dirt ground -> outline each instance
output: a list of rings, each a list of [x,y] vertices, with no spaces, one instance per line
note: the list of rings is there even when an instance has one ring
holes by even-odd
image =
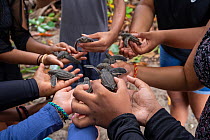
[[[167,94],[165,90],[161,90],[156,88],[152,88],[157,99],[162,106],[168,111],[169,111],[168,98]],[[48,136],[54,140],[64,140],[67,138],[68,132],[68,128],[70,124],[70,120],[69,123],[68,121],[62,129]],[[185,126],[186,129],[194,135],[197,126],[197,122],[190,108],[189,109],[189,113],[188,120]],[[142,61],[145,61],[150,65],[148,66],[157,67],[159,66],[159,60],[158,62],[159,55],[156,55],[152,58],[147,57]],[[48,40],[52,41],[55,43],[57,43],[59,39],[59,30],[55,33],[56,35],[54,36],[49,38],[47,37],[37,37],[36,39],[40,41],[41,42]],[[106,132],[106,130],[102,128],[99,128],[99,130],[100,134],[98,139],[101,140],[107,140],[108,138]],[[144,129],[142,126],[141,130],[143,131]]]

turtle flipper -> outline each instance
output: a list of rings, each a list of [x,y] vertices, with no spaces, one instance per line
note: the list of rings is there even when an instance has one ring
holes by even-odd
[[[118,67],[120,68],[113,68],[109,70],[114,77],[115,75],[115,77],[120,75],[123,74],[127,73],[126,69],[122,68]]]
[[[60,51],[57,55],[58,60],[59,59],[63,59],[65,55],[68,55],[68,52],[66,51]]]
[[[50,79],[51,83],[51,86],[54,87],[55,87],[57,82],[57,78],[56,75],[51,75],[51,81]]]
[[[128,45],[128,43],[130,39],[130,37],[126,37],[124,41],[124,47],[127,47]]]
[[[123,56],[119,55],[113,55],[115,56],[111,56],[116,60],[121,60],[126,62],[127,60],[128,59]]]
[[[75,64],[80,64],[81,62],[72,56],[70,55],[65,55],[64,57],[70,61]]]
[[[84,65],[85,68],[93,68],[99,75],[101,73],[100,70],[99,70],[95,67],[92,65]]]
[[[78,38],[75,42],[74,47],[76,51],[78,51],[78,47],[77,46],[80,41],[79,40]]]

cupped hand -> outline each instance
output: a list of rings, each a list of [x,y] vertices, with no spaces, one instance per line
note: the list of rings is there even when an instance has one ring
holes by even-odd
[[[80,74],[73,78],[65,81],[63,80],[58,80],[55,87],[52,87],[50,81],[50,76],[44,72],[44,65],[41,63],[39,68],[38,69],[35,73],[34,77],[33,77],[36,81],[38,85],[39,91],[40,98],[41,97],[47,97],[54,94],[57,91],[61,89],[71,85],[71,84],[75,82],[83,76],[84,75]],[[66,71],[70,71],[73,67],[74,66],[70,66],[64,69]],[[76,74],[81,70],[77,69],[70,73]]]
[[[136,117],[138,121],[141,125],[145,126],[146,124],[149,120],[156,112],[162,108],[156,99],[156,98],[151,88],[145,83],[139,79],[128,76],[127,75],[127,80],[131,83],[135,85],[138,89],[138,91],[132,91],[130,90],[129,92],[131,99],[132,108],[132,112]]]
[[[114,33],[110,31],[108,32],[99,32],[92,34],[88,35],[84,35],[84,36],[94,39],[98,39],[97,41],[85,43],[79,43],[79,47],[83,48],[84,51],[91,52],[103,52],[107,50],[112,44],[116,39],[117,38],[117,34]]]
[[[56,92],[55,94],[52,102],[53,102],[58,105],[63,109],[64,109],[64,110],[67,114],[71,114],[71,112],[72,114],[71,103],[73,99],[73,93],[74,89],[72,90],[71,91],[71,87],[67,87],[65,88],[64,88]]]
[[[151,51],[156,47],[163,42],[163,37],[161,35],[158,31],[155,31],[151,32],[144,32],[137,34],[133,34],[137,37],[142,39],[143,40],[144,40],[142,44],[143,45],[138,46],[136,43],[130,42],[129,43],[131,48],[135,54],[142,54],[147,53]]]
[[[139,54],[134,53],[130,46],[129,47],[129,43],[127,47],[124,47],[124,43],[122,39],[119,43],[119,54],[123,55],[123,56],[131,59],[132,58],[138,55]]]
[[[74,112],[85,115],[86,116],[82,118],[76,117],[73,118],[73,123],[78,127],[85,127],[91,125],[98,125],[107,128],[113,119],[122,114],[127,113],[131,113],[131,104],[127,88],[125,82],[121,79],[115,77],[115,80],[117,84],[118,88],[117,92],[115,93],[112,92],[108,90],[103,86],[99,80],[93,81],[92,84],[93,92],[92,94],[86,93],[88,92],[84,91],[88,89],[88,85],[81,85],[77,86],[73,94],[75,98],[72,102],[72,108],[73,112]]]
[[[64,42],[61,42],[56,44],[52,46],[51,47],[51,53],[54,52],[66,51],[70,53],[75,53],[73,54],[77,53],[77,52],[74,47],[69,46],[69,45]]]

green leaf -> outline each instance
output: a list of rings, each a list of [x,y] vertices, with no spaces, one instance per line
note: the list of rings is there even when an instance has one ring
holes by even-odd
[[[45,23],[43,23],[39,26],[42,28],[46,30],[51,30],[53,28],[49,26]]]
[[[131,14],[129,13],[133,12],[133,8],[127,7],[126,8],[126,14]]]
[[[44,16],[39,16],[36,22],[37,25],[39,25],[44,22],[45,18]]]
[[[22,69],[21,72],[21,73],[34,72],[34,70],[38,68],[38,66],[33,66],[35,67],[26,68]]]
[[[29,19],[29,23],[33,25],[37,24],[36,23],[36,21],[34,17],[33,19]]]
[[[39,26],[38,25],[37,30],[38,32],[42,33],[46,32],[46,30]]]
[[[48,17],[54,17],[55,15],[55,13],[52,13],[48,14]]]
[[[133,17],[129,14],[126,14],[127,19],[128,18],[129,18]]]
[[[54,28],[55,27],[55,23],[51,21],[50,20],[47,24],[49,27]]]
[[[119,46],[115,44],[112,44],[109,49],[111,51],[116,55],[119,54]]]

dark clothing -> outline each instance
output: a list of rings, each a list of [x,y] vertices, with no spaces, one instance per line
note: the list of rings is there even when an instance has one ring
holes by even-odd
[[[62,3],[62,15],[61,24],[60,41],[64,42],[72,46],[74,46],[74,44],[77,38],[81,37],[81,34],[92,34],[98,32],[103,32],[108,31],[107,5],[106,0],[63,0]],[[86,68],[84,68],[84,65],[92,65],[97,66],[105,57],[105,52],[101,53],[99,52],[95,53],[91,52],[86,55],[87,59],[88,60],[83,60],[80,65],[72,64],[74,67],[74,69],[77,68],[81,69],[80,73],[84,73],[84,77],[88,77],[93,80],[94,80],[99,78],[98,74],[95,70]]]
[[[39,97],[39,91],[38,86],[35,80],[36,79],[31,79],[27,80],[16,80],[10,81],[0,82],[0,111],[2,111],[15,106],[22,104],[35,99]]]
[[[198,47],[194,60],[194,68],[197,75],[197,76],[202,84],[210,88],[210,56],[210,27],[209,29],[206,33],[203,39]],[[199,123],[198,127],[196,131],[196,137],[200,139],[209,140],[210,138],[210,97],[209,97],[203,110]]]
[[[14,49],[11,44],[10,39],[11,38],[14,42],[16,46],[17,49],[26,50],[26,44],[28,40],[31,36],[28,30],[22,27],[23,22],[23,18],[27,18],[27,10],[21,0],[0,0],[0,54],[3,53],[8,52]],[[19,70],[19,69],[18,65],[14,64],[9,64],[1,62],[0,65],[0,81],[14,80],[18,79],[22,79],[22,76]],[[22,8],[25,9],[24,13],[25,17],[22,16]]]
[[[156,16],[157,14],[158,28],[161,30],[176,29],[189,28],[205,26],[207,23],[210,17],[210,1],[208,0],[196,0],[195,2],[191,2],[191,0],[154,0],[155,10]],[[191,51],[192,50],[186,49],[182,49],[174,48],[167,46],[163,45],[163,49],[171,55],[185,63]]]
[[[195,139],[185,128],[181,126],[180,122],[176,120],[164,109],[160,109],[147,123],[145,128],[144,137],[143,135],[140,131],[140,127],[134,115],[130,114],[124,114],[119,116],[112,121],[107,130],[110,140],[161,140],[195,140]]]

